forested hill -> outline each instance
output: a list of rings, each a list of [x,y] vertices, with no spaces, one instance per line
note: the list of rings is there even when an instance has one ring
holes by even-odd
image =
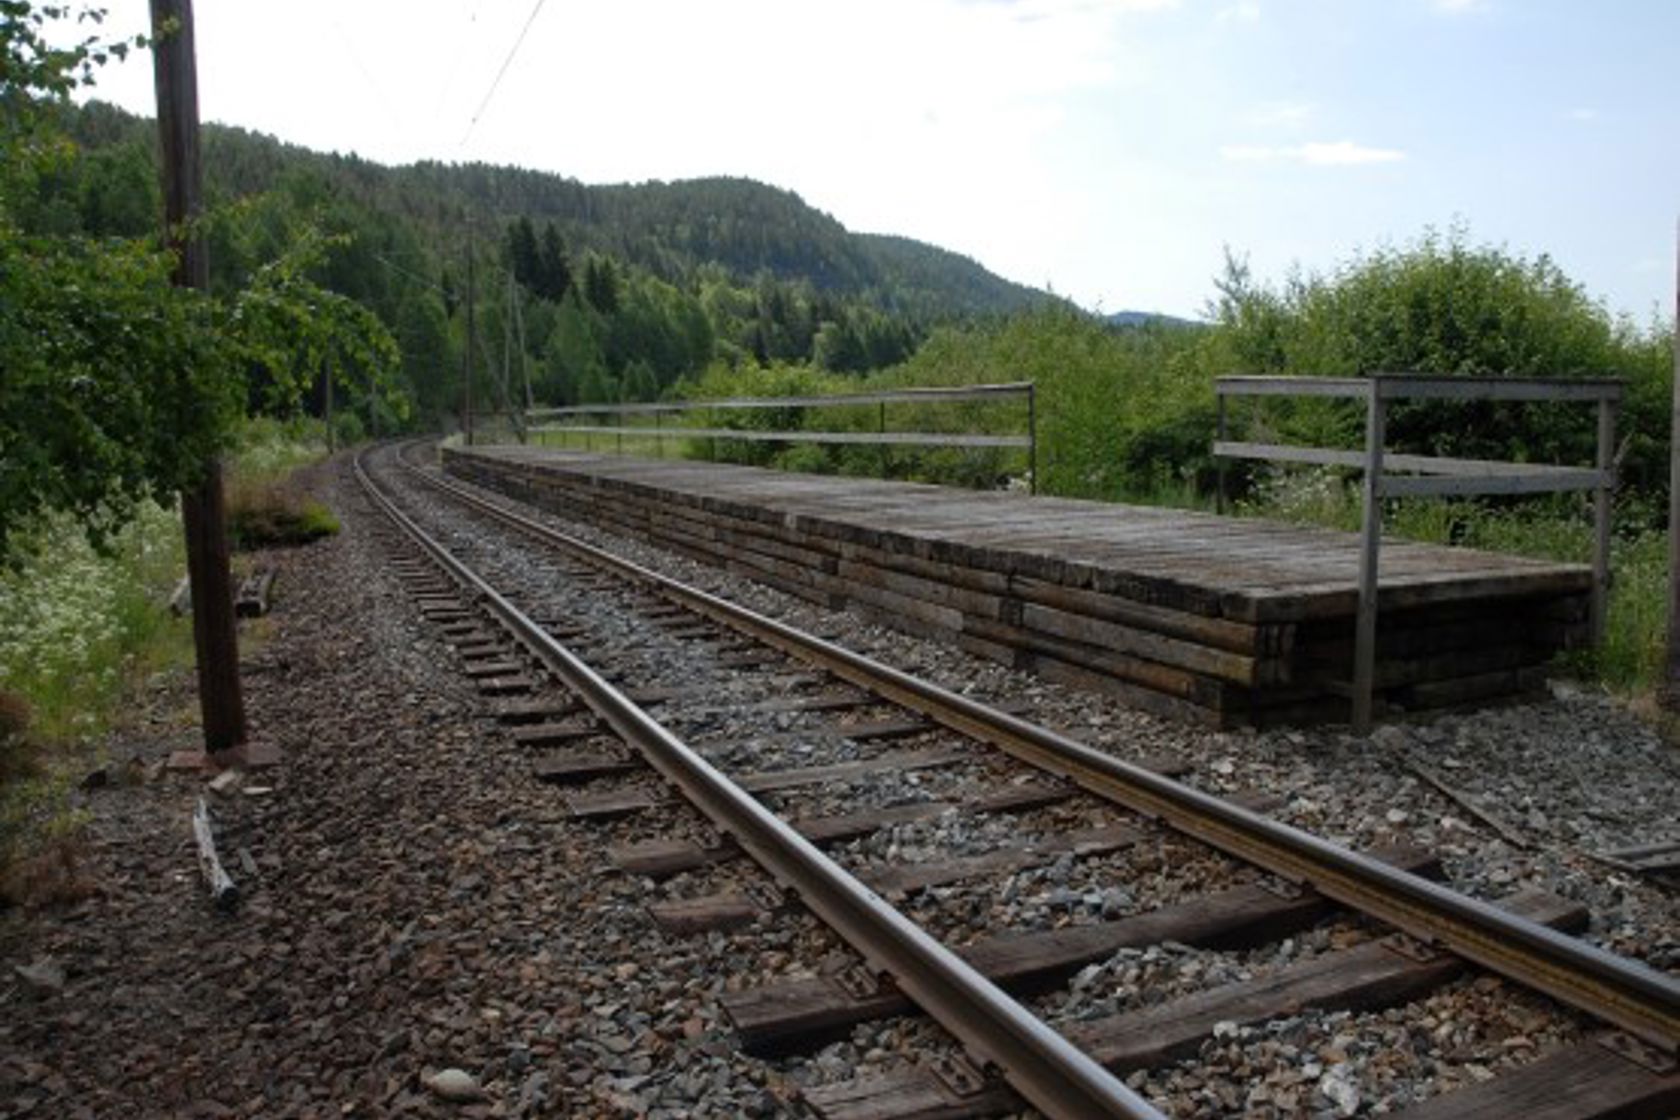
[[[806,204],[796,193],[745,179],[720,177],[673,182],[593,186],[552,174],[507,167],[426,163],[390,171],[394,183],[429,200],[447,199],[481,212],[528,216],[537,224],[553,220],[569,244],[613,254],[672,281],[705,264],[720,266],[739,280],[766,272],[781,280],[805,280],[826,294],[866,297],[882,310],[937,316],[1016,311],[1049,298],[1044,293],[1004,280],[967,257],[909,239],[852,233],[830,216]]]
[[[322,154],[242,129],[208,124],[204,138],[206,184],[212,196],[234,199],[269,190],[306,173],[372,207],[427,227],[432,245],[463,243],[468,215],[497,237],[504,222],[523,216],[540,228],[552,221],[571,252],[596,251],[675,283],[710,265],[743,283],[765,274],[782,281],[807,283],[823,294],[864,299],[882,311],[932,318],[1013,312],[1051,299],[1046,293],[998,277],[970,258],[911,239],[850,232],[833,217],[806,204],[796,193],[742,178],[719,177],[673,182],[590,185],[556,174],[513,167],[429,162],[391,168],[352,156]],[[80,112],[75,130],[82,145],[96,148],[148,141],[151,123],[97,102]]]

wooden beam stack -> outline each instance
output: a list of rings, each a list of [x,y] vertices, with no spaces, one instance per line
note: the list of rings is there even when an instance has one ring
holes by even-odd
[[[641,538],[823,605],[858,608],[899,629],[951,642],[975,654],[1071,683],[1101,689],[1151,711],[1216,727],[1347,719],[1355,597],[1352,565],[1341,579],[1323,556],[1324,531],[1172,511],[969,492],[872,480],[817,478],[704,463],[641,461],[502,448],[444,452],[448,472],[543,508]],[[1439,548],[1416,556],[1383,576],[1377,691],[1387,712],[1444,707],[1518,694],[1537,687],[1553,654],[1586,641],[1590,570]],[[1286,582],[1276,575],[1292,565],[1300,571]],[[1207,552],[1206,566],[1183,561]],[[1257,586],[1257,572],[1279,583]]]

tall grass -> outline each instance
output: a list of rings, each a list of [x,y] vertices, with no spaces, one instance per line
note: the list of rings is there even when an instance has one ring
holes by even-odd
[[[134,685],[160,671],[193,664],[192,623],[164,609],[168,596],[185,569],[183,533],[177,510],[147,503],[103,553],[93,550],[75,521],[59,517],[34,528],[10,567],[0,566],[0,830],[0,900],[9,895],[17,866],[40,861],[39,853],[68,852],[63,842],[79,821],[68,809],[68,791],[102,736],[114,726]],[[246,488],[281,484],[293,468],[321,457],[324,449],[307,427],[255,421],[247,430],[228,472],[230,496]]]
[[[1657,515],[1636,500],[1618,512],[1610,559],[1612,578],[1604,641],[1597,649],[1575,652],[1564,661],[1571,670],[1621,693],[1647,692],[1660,681],[1666,658],[1668,575],[1668,536]],[[1430,543],[1455,545],[1569,563],[1590,563],[1593,549],[1593,521],[1586,495],[1560,495],[1496,507],[1470,500],[1418,499],[1390,502],[1384,509],[1384,534]],[[1361,516],[1360,495],[1351,480],[1331,468],[1281,471],[1265,476],[1238,512],[1346,530],[1357,530]]]
[[[191,622],[174,618],[161,606],[183,565],[184,547],[178,517],[170,510],[147,504],[103,556],[92,549],[78,526],[63,518],[36,529],[18,566],[0,570],[0,688],[16,718],[0,734],[0,899],[29,892],[61,893],[75,877],[69,840],[81,821],[69,808],[68,792],[89,746],[110,727],[129,680],[162,668],[191,663]],[[43,874],[45,863],[57,869]]]
[[[26,699],[32,712],[31,734],[50,742],[76,741],[103,731],[120,695],[126,673],[171,662],[190,639],[190,628],[159,609],[185,564],[180,524],[174,512],[149,503],[118,537],[107,555],[96,554],[75,524],[63,518],[41,528],[27,544],[26,556],[16,570],[0,570],[0,687]]]

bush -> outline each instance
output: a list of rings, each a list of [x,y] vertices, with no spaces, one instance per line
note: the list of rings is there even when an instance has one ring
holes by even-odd
[[[224,484],[229,541],[235,550],[304,544],[339,532],[339,522],[325,506],[307,497],[293,477],[299,469],[323,460],[326,456],[324,423],[314,420],[284,422],[266,419],[251,419],[243,429],[240,448],[233,458]]]
[[[226,497],[228,534],[231,547],[238,550],[306,544],[338,532],[341,524],[323,504],[303,496],[290,482],[265,479],[250,481],[235,478],[228,481]]]
[[[1358,256],[1327,276],[1295,276],[1278,290],[1253,283],[1244,265],[1230,260],[1219,286],[1217,345],[1231,373],[1352,376],[1383,372],[1478,376],[1617,377],[1628,382],[1620,429],[1630,437],[1623,482],[1646,491],[1666,484],[1671,364],[1670,339],[1663,330],[1640,331],[1612,317],[1544,255],[1526,259],[1500,248],[1471,245],[1463,229],[1441,235],[1430,230],[1410,246]],[[1389,413],[1388,446],[1415,453],[1537,462],[1591,463],[1597,434],[1592,409],[1578,405],[1427,401],[1396,404]],[[1361,410],[1343,402],[1277,401],[1266,406],[1280,434],[1291,442],[1356,445],[1364,429]]]

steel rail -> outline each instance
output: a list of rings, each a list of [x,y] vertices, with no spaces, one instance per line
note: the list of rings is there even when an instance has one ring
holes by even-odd
[[[491,503],[457,485],[410,468],[418,477],[497,519],[660,591],[673,600],[951,728],[991,744],[1032,765],[1063,776],[1102,797],[1146,815],[1290,881],[1309,884],[1320,893],[1636,1035],[1671,1055],[1680,1052],[1680,982],[1665,974],[1496,907],[1111,756],[1061,734],[973,700],[618,557]]]
[[[977,1061],[994,1063],[1017,1093],[1048,1115],[1078,1120],[1088,1117],[1163,1120],[1163,1114],[851,875],[623,695],[414,523],[376,486],[358,457],[354,466],[359,481],[380,509],[459,583],[490,609],[534,654],[604,722],[636,749],[719,828],[877,968],[891,975],[905,993],[961,1041]]]

